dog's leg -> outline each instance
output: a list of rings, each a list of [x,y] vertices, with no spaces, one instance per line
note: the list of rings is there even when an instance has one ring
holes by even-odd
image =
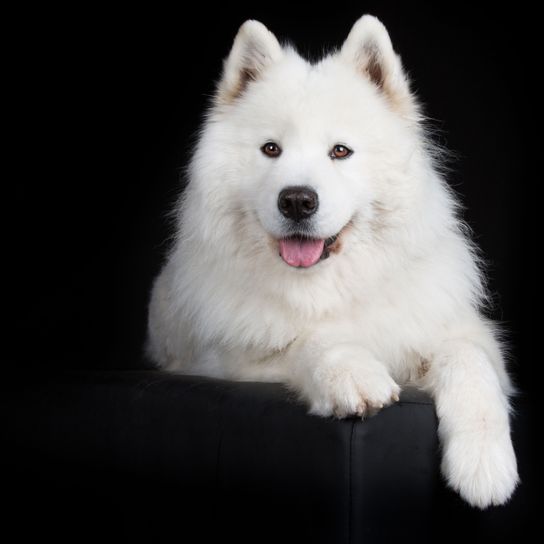
[[[401,389],[391,377],[385,365],[375,357],[356,340],[356,335],[345,332],[354,326],[349,323],[343,324],[335,322],[313,330],[311,334],[302,335],[283,349],[263,357],[257,357],[248,353],[229,353],[229,373],[227,377],[246,380],[282,382],[295,392],[309,405],[310,413],[317,415],[343,417],[353,415],[366,416],[397,400]]]
[[[358,415],[364,417],[398,400],[400,388],[391,377],[385,365],[366,349],[357,343],[356,336],[343,334],[342,326],[336,324],[319,331],[313,331],[310,337],[298,339],[290,349],[287,357],[289,368],[286,383],[301,396],[309,405],[311,414],[327,416],[345,417],[351,415]]]
[[[481,508],[505,503],[511,496],[518,482],[516,460],[510,436],[508,397],[500,383],[498,371],[494,368],[489,353],[477,344],[464,340],[452,340],[444,342],[433,358],[425,378],[425,388],[434,396],[439,423],[439,431],[442,447],[442,472],[450,486],[472,505]]]

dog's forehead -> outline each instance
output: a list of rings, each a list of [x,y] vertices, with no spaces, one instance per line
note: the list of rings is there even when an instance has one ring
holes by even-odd
[[[312,64],[299,57],[298,63],[288,59],[283,62],[277,63],[275,69],[270,70],[269,79],[263,82],[268,89],[278,93],[287,106],[296,100],[301,105],[315,105],[342,106],[347,100],[354,105],[374,94],[376,87],[336,56],[330,56],[317,63]]]
[[[255,126],[261,125],[282,126],[286,129],[290,128],[303,127],[308,134],[328,126],[353,126],[355,119],[369,119],[375,116],[380,109],[387,109],[374,86],[369,83],[352,69],[333,58],[312,65],[299,58],[295,61],[278,63],[262,80],[257,82],[249,88],[245,97],[238,104],[248,114],[244,116]]]

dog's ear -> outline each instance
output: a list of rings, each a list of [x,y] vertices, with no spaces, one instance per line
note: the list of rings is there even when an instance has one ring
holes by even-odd
[[[229,103],[242,94],[250,82],[258,79],[268,66],[279,60],[282,56],[282,49],[276,37],[260,22],[253,20],[247,20],[240,28],[236,36],[230,53],[224,63],[222,78],[219,84],[216,99],[219,104]]]
[[[365,15],[355,23],[340,51],[340,57],[347,62],[354,66],[359,73],[370,80],[384,94],[396,111],[404,115],[414,115],[418,110],[410,90],[408,80],[403,70],[400,59],[393,49],[390,37],[385,27],[376,17]]]

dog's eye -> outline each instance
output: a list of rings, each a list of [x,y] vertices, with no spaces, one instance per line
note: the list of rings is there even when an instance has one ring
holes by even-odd
[[[340,144],[336,144],[331,150],[329,154],[330,158],[333,159],[344,159],[350,156],[353,152],[351,149],[344,145]]]
[[[273,158],[279,157],[282,151],[278,144],[277,143],[271,141],[266,143],[261,147],[261,151],[267,156]]]

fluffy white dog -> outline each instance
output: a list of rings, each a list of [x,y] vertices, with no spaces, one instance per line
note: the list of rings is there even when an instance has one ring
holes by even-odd
[[[464,227],[456,215],[456,199],[438,172],[417,104],[385,27],[375,17],[365,16],[357,21],[340,50],[311,65],[290,48],[282,45],[260,22],[246,21],[238,32],[189,167],[189,184],[178,207],[177,236],[163,270],[155,282],[150,307],[148,352],[164,369],[237,380],[282,381],[305,399],[314,415],[364,416],[398,400],[401,384],[414,383],[431,393],[435,401],[443,450],[442,471],[449,484],[471,504],[482,508],[507,502],[518,482],[516,460],[510,437],[508,396],[512,391],[494,325],[478,311],[486,296],[478,261]]]

